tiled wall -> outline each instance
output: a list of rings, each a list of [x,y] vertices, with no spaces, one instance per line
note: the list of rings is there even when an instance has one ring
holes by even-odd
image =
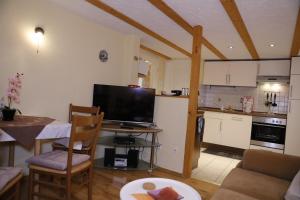
[[[265,106],[266,96],[267,93],[273,93],[274,96],[275,92],[277,97],[276,99],[277,107],[271,107],[271,111],[275,113],[287,113],[288,105],[288,93],[289,85],[284,83],[259,83],[256,88],[240,87],[234,87],[212,86],[202,86],[200,92],[201,96],[198,101],[200,106],[211,107],[221,107],[222,104],[225,107],[231,106],[234,109],[242,110],[242,105],[240,101],[241,97],[246,96],[252,96],[254,99],[254,110],[261,112],[268,112],[268,108],[269,107]]]

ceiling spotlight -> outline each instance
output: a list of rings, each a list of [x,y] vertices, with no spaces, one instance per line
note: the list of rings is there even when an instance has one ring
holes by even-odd
[[[230,46],[227,48],[232,49],[233,49],[233,46]]]
[[[274,43],[270,43],[269,46],[271,47],[275,47],[275,44]]]

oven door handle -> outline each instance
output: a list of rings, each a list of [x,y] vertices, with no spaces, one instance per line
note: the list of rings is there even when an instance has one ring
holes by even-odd
[[[272,125],[259,123],[253,122],[252,125],[265,126],[269,127],[280,128],[285,129],[286,127],[287,126],[279,125]]]

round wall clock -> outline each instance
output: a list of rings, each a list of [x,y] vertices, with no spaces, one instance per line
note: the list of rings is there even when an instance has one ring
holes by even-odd
[[[105,50],[101,50],[99,54],[99,58],[101,62],[107,62],[108,58],[108,52]]]

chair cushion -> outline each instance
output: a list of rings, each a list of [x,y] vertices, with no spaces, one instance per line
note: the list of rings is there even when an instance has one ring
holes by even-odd
[[[67,148],[69,147],[69,138],[63,138],[59,139],[55,141],[54,140],[54,144],[58,144],[63,146]],[[81,150],[83,147],[83,146],[82,142],[78,141],[79,142],[75,142],[73,148],[73,149],[77,150]]]
[[[240,193],[227,189],[220,188],[213,196],[211,199],[212,200],[259,200],[255,198],[248,196],[244,194]]]
[[[67,166],[67,164],[68,152],[66,151],[57,150],[49,152],[40,155],[38,156],[31,157],[31,158],[25,161],[28,162],[26,163],[35,165],[49,168],[59,170],[66,170]],[[72,166],[75,166],[80,164],[88,160],[89,160],[90,156],[88,155],[83,154],[79,154],[73,153],[72,162]]]
[[[0,191],[12,180],[23,171],[22,170],[21,168],[7,167],[0,167]]]
[[[274,200],[283,199],[285,194],[288,189],[290,182],[286,180],[270,176],[260,173],[252,171],[239,168],[234,168],[225,179],[221,187],[235,191],[250,196],[254,198],[266,200]]]
[[[285,200],[300,200],[300,169],[294,178],[285,196]]]

